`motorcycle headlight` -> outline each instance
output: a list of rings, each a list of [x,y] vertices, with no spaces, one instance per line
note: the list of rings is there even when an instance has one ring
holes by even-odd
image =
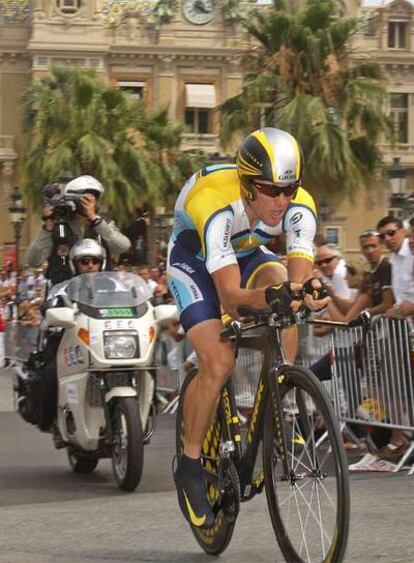
[[[139,349],[138,336],[135,331],[104,331],[104,345],[105,357],[108,359],[130,359],[139,357]]]

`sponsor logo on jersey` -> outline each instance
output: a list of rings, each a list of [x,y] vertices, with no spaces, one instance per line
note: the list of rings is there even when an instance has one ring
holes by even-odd
[[[200,298],[200,293],[196,285],[192,284],[190,285],[190,289],[193,295],[195,300],[199,300]]]
[[[190,274],[193,274],[195,271],[192,267],[185,263],[182,263],[176,262],[172,264],[173,266],[185,271]]]
[[[223,244],[226,248],[229,245],[230,241],[231,228],[232,222],[230,218],[227,218],[226,220],[224,232],[223,237]]]
[[[292,224],[297,224],[301,220],[303,216],[302,212],[297,212],[291,217],[290,222]]]
[[[171,281],[171,287],[173,291],[175,300],[177,305],[181,312],[183,309],[183,305],[179,291],[179,290],[174,281]]]

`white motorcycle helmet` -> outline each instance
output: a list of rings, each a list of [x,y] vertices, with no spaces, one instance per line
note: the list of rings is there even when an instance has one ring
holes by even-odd
[[[104,193],[104,187],[97,179],[92,176],[88,175],[83,175],[74,179],[67,183],[64,189],[64,195],[82,195],[86,193],[92,193],[98,200]]]
[[[87,257],[95,257],[101,261],[101,270],[104,270],[106,265],[106,258],[107,254],[105,248],[93,239],[86,238],[74,244],[69,253],[69,264],[73,275],[77,274],[76,263],[81,259]]]

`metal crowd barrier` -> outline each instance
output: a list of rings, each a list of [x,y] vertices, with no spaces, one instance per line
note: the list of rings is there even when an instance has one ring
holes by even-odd
[[[343,425],[350,423],[398,429],[412,433],[414,429],[414,381],[412,360],[413,354],[413,329],[405,319],[389,319],[385,317],[376,317],[364,338],[362,328],[344,329],[337,329],[330,335],[323,337],[312,336],[312,326],[304,325],[302,333],[299,361],[307,367],[311,366],[318,360],[329,353],[332,359],[332,379],[323,383],[332,400],[337,416]],[[252,406],[261,364],[260,353],[244,349],[240,349],[237,371],[234,380],[237,404],[241,407]],[[396,466],[395,471],[399,471],[414,453],[414,441],[411,442],[407,450]]]
[[[337,414],[341,421],[350,423],[377,426],[410,432],[414,432],[414,387],[412,359],[412,342],[413,338],[412,327],[405,319],[389,319],[385,317],[377,317],[364,338],[361,327],[348,330],[336,330],[331,336],[334,358],[332,396]],[[410,445],[396,467],[396,471],[400,470],[414,452],[414,440]]]

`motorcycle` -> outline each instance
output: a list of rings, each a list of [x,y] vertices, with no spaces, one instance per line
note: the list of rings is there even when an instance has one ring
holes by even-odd
[[[57,382],[57,419],[51,430],[56,448],[66,448],[70,465],[75,472],[92,473],[101,458],[112,458],[113,472],[119,487],[126,491],[134,491],[140,481],[143,467],[144,447],[150,440],[155,428],[155,371],[153,367],[154,348],[160,328],[178,317],[175,305],[159,305],[154,307],[150,302],[151,296],[145,281],[136,275],[124,272],[99,272],[79,275],[52,288],[47,302],[55,304],[47,308],[45,318],[49,333],[54,331],[59,335],[56,356]],[[14,388],[17,409],[26,421],[39,425],[39,410],[42,406],[38,391],[45,369],[41,350],[33,353],[24,366],[16,369]]]

